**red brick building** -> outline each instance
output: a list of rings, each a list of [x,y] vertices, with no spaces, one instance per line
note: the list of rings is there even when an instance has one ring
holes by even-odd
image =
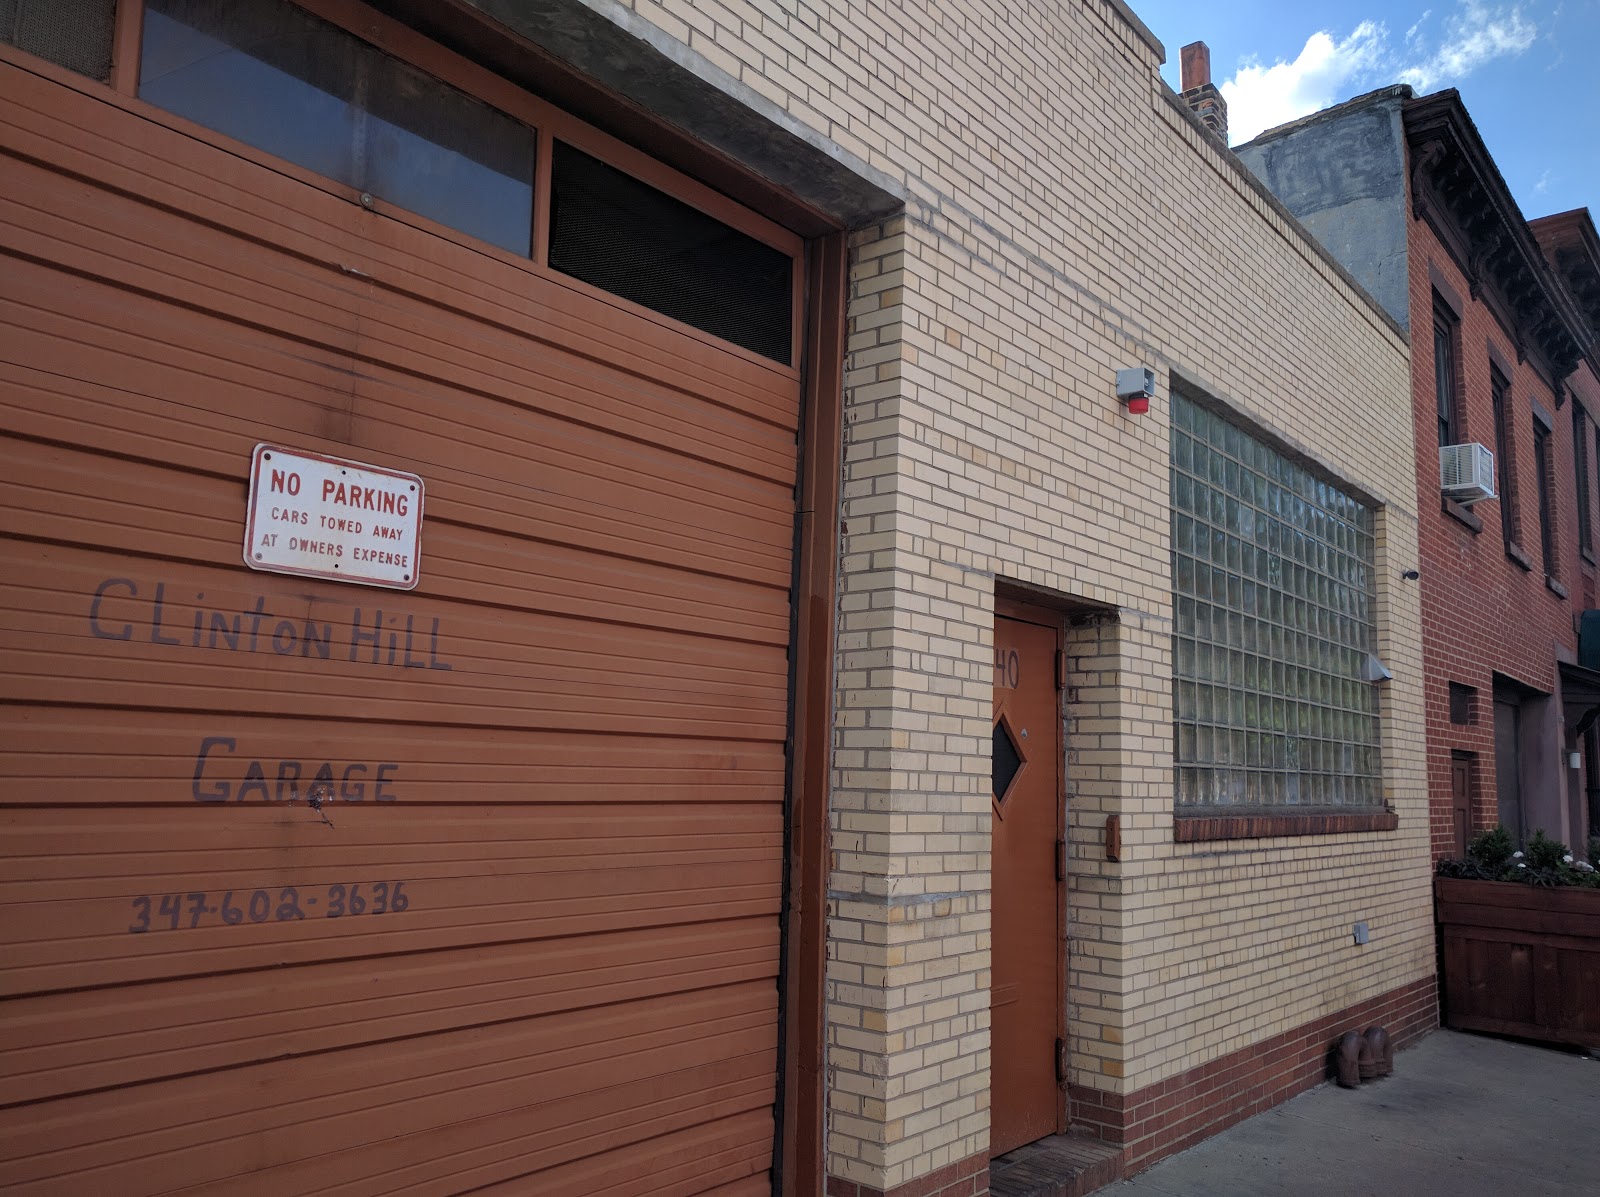
[[[1600,792],[1600,674],[1579,664],[1579,613],[1594,607],[1600,538],[1595,497],[1600,429],[1600,253],[1587,209],[1527,223],[1455,90],[1415,98],[1407,87],[1391,87],[1269,132],[1239,150],[1241,157],[1411,333],[1424,650],[1432,851],[1436,858],[1461,852],[1471,834],[1500,822],[1523,840],[1537,830],[1581,847],[1600,820],[1595,808]]]
[[[1589,209],[1579,209],[1533,220],[1528,224],[1548,263],[1576,305],[1587,332],[1586,354],[1564,383],[1573,402],[1574,467],[1573,492],[1577,508],[1575,530],[1581,562],[1581,590],[1571,597],[1584,613],[1596,610],[1596,560],[1600,555],[1600,528],[1593,500],[1600,486],[1600,387],[1600,273],[1600,238]],[[1570,775],[1567,795],[1573,844],[1588,842],[1593,857],[1595,838],[1600,835],[1600,711],[1591,700],[1580,714],[1567,714],[1581,735],[1582,775]],[[1600,666],[1600,643],[1587,636],[1581,638],[1580,667],[1586,671]],[[1585,696],[1577,694],[1579,671],[1567,668],[1566,693],[1579,705]]]

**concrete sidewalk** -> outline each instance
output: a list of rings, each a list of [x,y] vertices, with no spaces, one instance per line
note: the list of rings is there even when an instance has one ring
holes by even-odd
[[[1351,1091],[1329,1083],[1239,1125],[1127,1181],[1099,1190],[1106,1197],[1429,1197],[1436,1194],[1454,1197],[1593,1197],[1600,1192],[1600,1060],[1510,1042],[1440,1030],[1396,1058],[1394,1075]]]

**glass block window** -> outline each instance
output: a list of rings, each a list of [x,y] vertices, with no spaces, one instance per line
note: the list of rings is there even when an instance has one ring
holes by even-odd
[[[1371,509],[1230,422],[1174,392],[1171,440],[1174,603],[1174,696],[1177,805],[1187,809],[1381,806],[1378,693],[1365,678],[1368,655],[1376,651],[1374,518]]]

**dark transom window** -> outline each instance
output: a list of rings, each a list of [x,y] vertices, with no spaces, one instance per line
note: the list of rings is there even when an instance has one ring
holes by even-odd
[[[535,133],[524,124],[282,0],[235,3],[224,0],[147,0],[138,96],[160,107],[393,204],[520,255],[528,254],[531,242]]]
[[[558,140],[553,153],[549,263],[557,270],[784,364],[791,358],[793,261],[788,255]]]
[[[110,84],[115,89],[343,185],[384,210],[412,212],[782,364],[794,365],[796,259],[776,225],[766,240],[747,231],[766,224],[706,193],[703,210],[564,141],[549,140],[550,171],[538,170],[541,101],[500,98],[506,112],[466,90],[478,68],[448,61],[438,68],[450,83],[378,47],[380,27],[363,22],[361,5],[329,5],[327,20],[287,0],[0,0],[0,41]],[[121,11],[128,44],[139,48],[138,62],[113,61]],[[611,156],[577,127],[568,126],[572,140]]]
[[[1176,393],[1172,401],[1172,539],[1175,618],[1174,653],[1175,767],[1179,808],[1294,807],[1368,807],[1382,804],[1377,693],[1367,676],[1368,657],[1376,648],[1374,515],[1368,507],[1254,436]]]

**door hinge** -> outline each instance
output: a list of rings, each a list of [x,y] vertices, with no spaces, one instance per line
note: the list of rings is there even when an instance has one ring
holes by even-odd
[[[1055,656],[1055,686],[1058,691],[1066,690],[1068,674],[1068,664],[1066,651],[1057,649]]]
[[[1067,1084],[1068,1078],[1068,1060],[1066,1039],[1058,1037],[1055,1041],[1055,1067],[1057,1084],[1063,1086]]]
[[[1066,881],[1068,872],[1068,860],[1067,843],[1064,839],[1056,840],[1056,881],[1060,883]]]

